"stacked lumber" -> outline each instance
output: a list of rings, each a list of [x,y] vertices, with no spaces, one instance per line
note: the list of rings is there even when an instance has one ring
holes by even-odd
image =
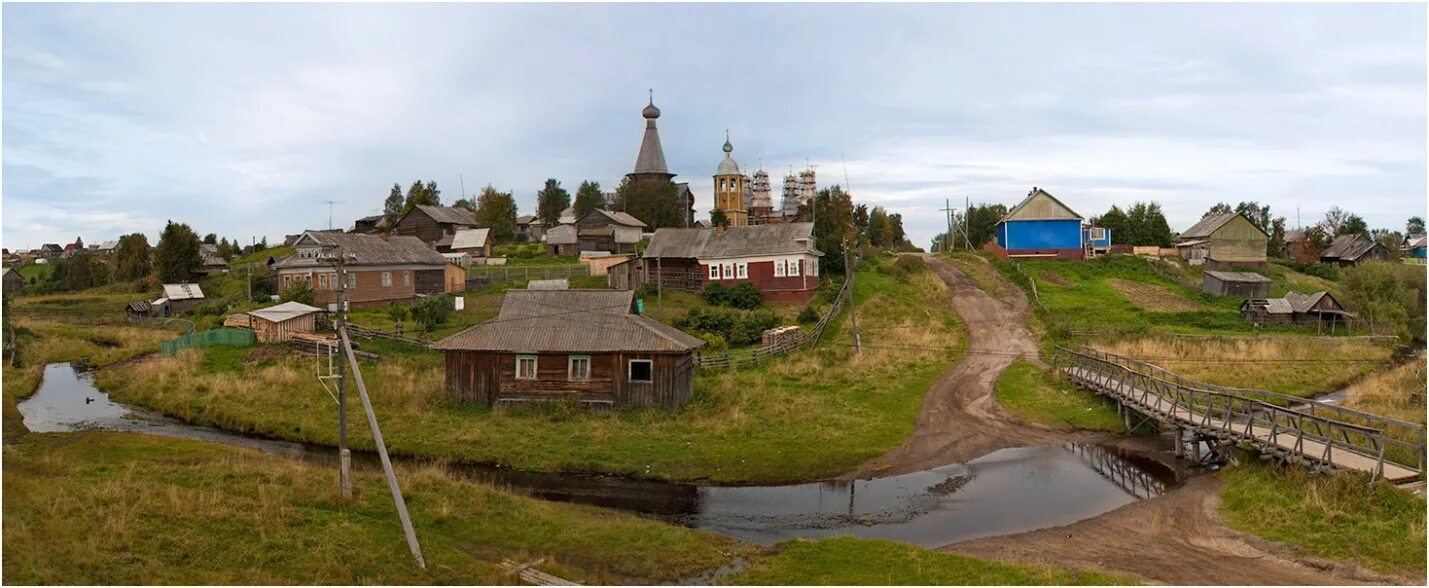
[[[225,327],[252,329],[251,317],[245,313],[238,313],[227,316],[223,323],[224,328]]]
[[[766,351],[777,351],[781,352],[791,350],[803,344],[804,336],[802,329],[796,325],[786,325],[764,331],[761,335],[761,348]]]

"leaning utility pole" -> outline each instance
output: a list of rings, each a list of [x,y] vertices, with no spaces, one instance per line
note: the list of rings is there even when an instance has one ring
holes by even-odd
[[[953,226],[953,217],[952,213],[954,209],[951,209],[950,200],[945,198],[945,208],[939,209],[945,213],[945,217],[947,224],[947,233],[943,244],[945,252],[951,252],[954,237]]]
[[[346,366],[340,361],[338,362],[337,387],[339,420],[339,435],[340,483],[343,499],[350,499],[352,494],[351,462],[350,451],[347,446],[346,423],[345,385],[346,375]],[[337,299],[336,318],[336,330],[340,333],[346,333],[346,292],[347,281],[345,264],[340,254],[336,264],[338,272],[339,286]]]

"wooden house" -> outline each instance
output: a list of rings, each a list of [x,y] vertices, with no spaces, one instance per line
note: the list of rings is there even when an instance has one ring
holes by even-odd
[[[1207,216],[1179,235],[1176,248],[1179,255],[1193,263],[1203,263],[1206,269],[1217,270],[1231,268],[1244,268],[1262,271],[1267,269],[1267,251],[1268,235],[1248,219],[1239,213],[1226,213]]]
[[[1426,260],[1426,244],[1429,243],[1429,239],[1424,235],[1408,235],[1405,239],[1401,246],[1401,258],[1420,264],[1424,264]]]
[[[1271,280],[1267,277],[1251,272],[1229,272],[1208,270],[1203,272],[1202,288],[1205,292],[1220,296],[1230,296],[1261,299],[1268,297]]]
[[[191,283],[163,284],[163,296],[150,303],[150,312],[152,316],[168,317],[178,315],[203,303],[205,299],[204,293],[198,284]]]
[[[1240,311],[1242,316],[1259,326],[1276,325],[1312,325],[1331,326],[1342,323],[1356,315],[1349,312],[1328,292],[1323,291],[1308,295],[1290,290],[1284,298],[1248,299],[1241,304]]]
[[[8,266],[3,271],[3,278],[0,278],[0,289],[3,289],[3,297],[9,297],[19,293],[24,286],[25,280],[18,270],[13,266]]]
[[[1086,254],[1084,244],[1083,217],[1044,190],[1034,187],[1025,199],[1015,206],[994,226],[994,239],[990,245],[993,252],[999,259],[1022,258],[1083,259]],[[1108,248],[1110,237],[1107,233]]]
[[[623,253],[634,252],[636,244],[641,241],[646,224],[625,212],[596,209],[579,218],[575,223],[581,251],[604,251],[614,253]]]
[[[224,327],[243,328],[254,330],[258,343],[281,343],[289,341],[295,333],[311,333],[315,331],[317,315],[321,309],[297,302],[289,301],[275,306],[229,316],[224,322]]]
[[[354,233],[373,234],[385,232],[387,225],[386,215],[373,215],[357,219],[354,223],[354,227],[350,232]]]
[[[456,232],[462,229],[476,228],[474,213],[466,208],[423,205],[416,205],[393,225],[392,234],[415,237],[438,251],[445,252],[450,251],[450,246]]]
[[[1281,253],[1283,257],[1291,259],[1299,263],[1317,263],[1319,256],[1319,252],[1311,241],[1310,232],[1304,229],[1293,229],[1285,232],[1284,243]]]
[[[448,251],[452,253],[465,253],[474,258],[483,258],[489,256],[492,243],[490,228],[475,228],[473,229],[458,229],[451,239]]]
[[[126,305],[125,310],[126,317],[132,322],[137,322],[144,317],[148,317],[152,315],[152,307],[149,301],[140,300],[132,302]]]
[[[549,228],[545,231],[546,245],[550,255],[561,256],[575,256],[580,254],[580,241],[576,224],[564,224]]]
[[[1385,246],[1362,235],[1338,235],[1331,244],[1320,252],[1319,260],[1324,263],[1346,266],[1357,265],[1366,261],[1390,261],[1394,260],[1394,254]]]
[[[819,286],[819,259],[824,255],[813,246],[813,223],[781,223],[766,225],[705,229],[662,228],[657,230],[643,254],[645,274],[642,283],[658,282],[662,288],[699,290],[711,282],[731,287],[750,282],[766,299],[805,302],[815,295]]]
[[[272,264],[269,268],[276,273],[279,291],[285,290],[298,280],[308,280],[314,291],[315,304],[326,309],[335,304],[340,287],[337,270],[328,258],[339,254],[344,256],[348,280],[347,293],[350,308],[384,306],[392,302],[407,302],[419,295],[433,295],[451,291],[464,291],[465,270],[448,262],[443,256],[415,237],[409,236],[385,236],[349,233],[328,233],[308,232],[294,242],[294,253]],[[460,288],[451,277],[453,272],[460,274]]]
[[[603,408],[636,407],[659,407],[673,411],[692,399],[693,351],[704,343],[698,338],[634,313],[633,292],[598,290],[510,290],[506,294],[498,316],[431,345],[445,353],[445,379],[447,392],[460,401],[483,405],[573,399],[585,405]]]
[[[58,244],[50,243],[46,243],[41,246],[38,251],[38,257],[47,260],[55,260],[60,258],[64,252],[64,248]]]

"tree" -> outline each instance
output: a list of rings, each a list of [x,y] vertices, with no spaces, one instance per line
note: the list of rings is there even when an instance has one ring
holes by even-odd
[[[1369,235],[1367,224],[1359,215],[1351,214],[1345,221],[1341,227],[1339,235],[1359,235],[1368,237]]]
[[[384,202],[383,214],[386,226],[385,231],[396,223],[406,211],[404,195],[399,184],[394,183],[392,189]]]
[[[606,199],[599,183],[587,180],[581,183],[576,194],[573,207],[575,217],[579,218],[592,211],[606,206]]]
[[[711,226],[716,227],[729,227],[729,222],[728,217],[724,211],[720,209],[711,210],[710,219]]]
[[[418,205],[440,206],[440,192],[435,181],[430,181],[424,184],[418,179],[408,188],[403,206],[402,214],[405,214]]]
[[[898,248],[912,248],[911,242],[907,239],[903,224],[901,213],[888,214],[889,223],[891,232],[891,246]]]
[[[1416,216],[1409,218],[1406,224],[1406,235],[1425,235],[1425,220],[1421,217]]]
[[[881,207],[874,207],[869,214],[866,232],[868,242],[875,247],[887,247],[891,245],[891,229],[886,211]]]
[[[569,193],[562,187],[557,179],[549,178],[537,195],[537,217],[545,228],[557,225],[562,211],[571,206],[571,199]]]
[[[1285,246],[1286,220],[1284,217],[1277,217],[1271,223],[1271,227],[1267,244],[1267,255],[1273,257],[1279,257],[1283,254]]]
[[[158,277],[162,283],[188,283],[202,269],[202,258],[200,252],[200,243],[197,235],[188,225],[169,221],[161,234],[160,241],[155,251],[155,264]]]
[[[1253,201],[1242,202],[1237,205],[1234,212],[1239,213],[1264,232],[1268,234],[1271,232],[1273,220],[1270,213],[1270,207],[1267,205],[1261,205],[1257,202]]]
[[[1404,236],[1400,232],[1382,228],[1370,230],[1370,238],[1390,251],[1392,256],[1398,258],[1400,251],[1400,246],[1404,240]]]
[[[457,208],[463,208],[474,213],[476,208],[474,201],[468,198],[461,198],[452,204],[452,207]]]
[[[611,207],[628,213],[647,224],[650,231],[666,227],[684,227],[686,223],[686,212],[682,209],[677,185],[667,180],[633,180],[628,177],[621,181],[616,193]]]
[[[493,241],[499,243],[505,243],[513,239],[516,232],[517,207],[514,198],[510,192],[499,192],[489,184],[481,192],[477,199],[477,209],[474,216],[477,226],[490,229]]]
[[[411,305],[411,317],[426,331],[430,331],[448,320],[453,310],[453,303],[447,295],[440,295],[421,299]]]
[[[220,238],[217,248],[217,255],[225,260],[229,260],[233,255],[233,248],[226,238]]]
[[[1161,247],[1169,247],[1172,243],[1171,230],[1159,204],[1154,202],[1135,202],[1127,213],[1127,220],[1125,230],[1128,238],[1123,242],[1136,246],[1146,246],[1155,245]]]
[[[119,237],[115,255],[116,267],[116,276],[118,280],[125,281],[141,278],[148,276],[152,269],[152,251],[145,235],[141,233],[133,233]]]
[[[1348,309],[1359,314],[1361,318],[1371,321],[1374,334],[1397,335],[1406,339],[1423,336],[1424,329],[1425,305],[1423,273],[1396,263],[1372,261],[1346,268],[1341,272],[1339,281],[1341,301]]]
[[[1343,234],[1343,230],[1346,223],[1352,215],[1350,212],[1343,210],[1336,206],[1332,206],[1326,213],[1324,218],[1319,224],[1326,234],[1332,236],[1337,236]]]
[[[309,280],[305,279],[295,279],[290,283],[288,287],[282,290],[279,295],[282,302],[297,302],[311,306],[315,304],[315,293]]]
[[[1108,212],[1092,220],[1092,225],[1108,229],[1111,233],[1111,243],[1116,244],[1130,244],[1132,235],[1129,229],[1129,220],[1125,212],[1114,204]]]
[[[816,248],[825,253],[820,262],[823,270],[835,273],[843,273],[845,268],[843,259],[847,245],[855,245],[857,234],[852,224],[853,206],[850,196],[838,185],[816,191],[812,204],[818,220],[814,227],[814,232]]]
[[[203,236],[202,244],[213,245],[217,245],[217,237],[215,233],[210,233]]]
[[[857,232],[864,233],[868,230],[870,219],[870,212],[866,204],[858,204],[854,209],[852,221]]]
[[[967,242],[961,243],[954,242],[954,246],[969,246],[973,250],[979,249],[994,238],[997,223],[1008,213],[1007,206],[1000,204],[974,206],[968,209],[966,216],[967,234]]]
[[[51,288],[63,291],[77,291],[103,285],[108,283],[109,272],[104,264],[91,255],[75,255],[67,259],[58,260],[54,262],[54,268],[48,280],[48,284]]]
[[[1230,213],[1234,211],[1227,203],[1219,202],[1212,206],[1202,217],[1203,219],[1213,215]]]

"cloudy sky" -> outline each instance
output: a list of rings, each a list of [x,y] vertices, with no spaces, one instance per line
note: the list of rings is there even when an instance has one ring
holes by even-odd
[[[1424,5],[782,6],[524,5],[520,6],[56,5],[6,4],[3,8],[3,244],[13,249],[83,237],[89,243],[140,230],[154,239],[167,218],[244,241],[327,226],[330,199],[334,226],[377,211],[394,181],[436,180],[446,203],[489,184],[515,192],[523,214],[534,210],[534,193],[549,176],[573,190],[585,178],[611,188],[634,164],[648,87],[665,115],[658,121],[670,169],[695,189],[701,216],[706,215],[725,130],[730,129],[739,165],[780,175],[811,162],[823,185],[848,182],[856,199],[902,213],[911,236],[922,247],[941,229],[943,200],[1015,204],[1033,185],[1047,189],[1087,217],[1143,199],[1162,203],[1175,230],[1185,229],[1216,201],[1259,200],[1290,221],[1311,223],[1333,204],[1352,209],[1376,227],[1397,228],[1426,209],[1426,18]]]

